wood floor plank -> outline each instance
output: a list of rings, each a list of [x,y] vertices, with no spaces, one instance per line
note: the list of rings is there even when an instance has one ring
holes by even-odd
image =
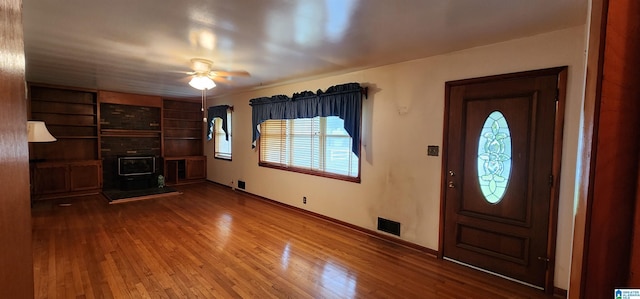
[[[431,255],[397,244],[239,192],[209,182],[180,187],[181,195],[110,205],[99,195],[48,201],[36,202],[32,210],[35,288],[36,298],[548,298],[543,292],[446,261],[436,259]],[[72,205],[59,207],[61,200]]]

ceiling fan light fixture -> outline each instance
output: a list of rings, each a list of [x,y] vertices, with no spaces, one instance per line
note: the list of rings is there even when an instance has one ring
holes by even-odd
[[[196,75],[190,80],[189,85],[196,89],[201,90],[208,90],[214,88],[216,85],[214,81],[210,78],[207,76],[200,75]]]

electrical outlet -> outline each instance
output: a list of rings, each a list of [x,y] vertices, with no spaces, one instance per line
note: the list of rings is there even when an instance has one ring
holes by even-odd
[[[303,197],[303,204],[306,204],[307,202],[307,198],[305,197]]]

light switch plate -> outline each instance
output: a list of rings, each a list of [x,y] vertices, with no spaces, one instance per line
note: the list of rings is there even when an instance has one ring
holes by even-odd
[[[427,150],[428,156],[438,156],[439,154],[439,147],[434,145],[430,145],[429,147],[428,145],[428,152]]]

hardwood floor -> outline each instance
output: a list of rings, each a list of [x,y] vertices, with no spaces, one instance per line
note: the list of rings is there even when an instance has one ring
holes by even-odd
[[[178,188],[182,195],[110,205],[100,195],[39,202],[33,206],[33,229],[35,298],[493,298],[549,298],[542,292],[452,263],[369,235],[211,183],[201,183]],[[59,206],[62,201],[71,206]]]

